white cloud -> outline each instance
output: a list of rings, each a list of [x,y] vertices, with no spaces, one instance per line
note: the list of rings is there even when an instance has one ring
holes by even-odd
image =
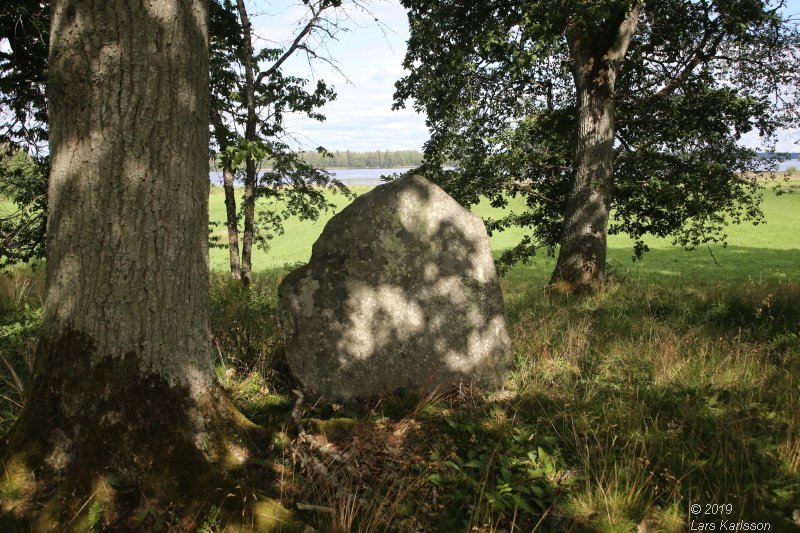
[[[341,21],[348,30],[338,33],[337,40],[327,43],[327,53],[336,62],[341,73],[321,62],[314,63],[311,72],[307,58],[299,54],[286,62],[286,73],[311,79],[321,78],[335,87],[339,97],[321,110],[328,119],[322,123],[299,117],[291,117],[287,121],[291,129],[303,137],[311,148],[320,145],[332,150],[339,149],[362,150],[420,148],[429,136],[424,117],[415,113],[410,109],[391,111],[395,82],[405,74],[402,66],[408,35],[407,16],[398,0],[372,2],[369,6],[372,14],[350,9]],[[307,9],[298,0],[252,1],[249,9],[255,14],[253,21],[258,35],[287,46],[298,30],[297,22],[302,19]],[[800,152],[800,128],[779,133],[776,147],[778,151]],[[753,133],[743,137],[742,144],[754,148],[763,147],[763,141]],[[800,13],[800,0],[789,0],[786,13]],[[379,18],[381,25],[377,24],[373,18]]]
[[[424,116],[418,115],[411,110],[392,111],[394,83],[404,75],[402,65],[408,34],[406,13],[397,0],[377,2],[369,6],[371,14],[357,10],[347,11],[349,19],[342,19],[342,23],[349,31],[339,32],[337,40],[327,43],[327,51],[336,63],[341,73],[322,62],[315,62],[311,73],[307,58],[299,53],[285,63],[285,72],[310,79],[321,78],[335,87],[337,98],[320,110],[328,119],[322,123],[301,117],[287,118],[288,127],[299,134],[312,147],[320,145],[332,150],[419,149],[428,137]],[[255,30],[259,36],[288,45],[298,29],[297,23],[306,12],[306,8],[285,0],[264,5],[261,1],[248,6],[254,14],[262,13],[252,18]]]
[[[775,141],[775,150],[778,152],[800,152],[800,128],[792,128],[794,129],[782,130],[777,134]],[[759,150],[767,150],[769,146],[765,139],[761,138],[756,131],[752,131],[742,136],[740,143],[744,146]]]

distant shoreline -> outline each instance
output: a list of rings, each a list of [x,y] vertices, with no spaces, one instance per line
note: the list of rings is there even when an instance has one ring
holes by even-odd
[[[406,170],[416,168],[413,166],[394,166],[388,167],[378,166],[364,167],[342,166],[337,166],[333,167],[324,167],[319,169],[322,170],[330,171],[341,170]],[[222,168],[211,167],[209,172],[222,172]],[[259,169],[260,172],[270,171],[274,169],[272,167]]]

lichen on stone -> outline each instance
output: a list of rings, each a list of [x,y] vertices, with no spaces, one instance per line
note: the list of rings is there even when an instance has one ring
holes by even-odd
[[[501,388],[512,359],[503,299],[483,222],[429,181],[419,176],[401,178],[364,194],[330,220],[314,246],[309,264],[289,274],[279,287],[280,311],[289,366],[309,392],[334,400],[378,395],[402,388],[421,392],[454,382],[466,382],[486,388]]]

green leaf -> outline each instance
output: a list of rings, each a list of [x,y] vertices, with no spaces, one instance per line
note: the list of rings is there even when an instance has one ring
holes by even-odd
[[[484,463],[481,461],[477,459],[472,459],[465,463],[463,467],[470,468],[474,468],[481,469],[481,471],[484,467]]]
[[[453,461],[447,460],[448,461],[444,461],[442,464],[451,468],[457,471],[459,471],[461,470],[459,466],[455,463]]]
[[[426,478],[427,481],[436,485],[441,486],[443,481],[443,479],[438,473],[429,474]]]

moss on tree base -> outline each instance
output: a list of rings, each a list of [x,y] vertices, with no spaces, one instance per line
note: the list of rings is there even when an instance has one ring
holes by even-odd
[[[42,344],[39,351],[39,368],[28,404],[0,449],[3,470],[0,530],[86,530],[88,525],[125,529],[159,519],[161,512],[187,518],[186,529],[191,529],[193,517],[201,517],[204,508],[242,507],[234,498],[226,498],[236,484],[229,467],[240,463],[233,451],[246,449],[251,438],[258,438],[261,429],[247,420],[214,381],[193,390],[161,375],[142,373],[134,354],[118,359],[107,358],[98,364],[90,364],[93,344],[78,334],[70,334],[52,345]]]

